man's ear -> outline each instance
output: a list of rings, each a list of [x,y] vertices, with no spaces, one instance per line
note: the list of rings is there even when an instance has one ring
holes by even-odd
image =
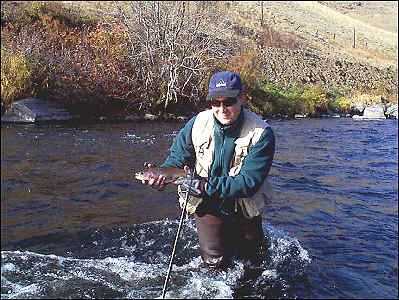
[[[243,106],[247,101],[247,95],[245,90],[242,90],[239,95],[238,98],[240,101]]]

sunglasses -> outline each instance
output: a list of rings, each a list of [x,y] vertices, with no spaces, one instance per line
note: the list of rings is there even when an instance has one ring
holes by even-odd
[[[218,107],[222,104],[226,107],[232,106],[233,105],[237,103],[237,98],[235,97],[229,97],[222,101],[221,101],[213,99],[212,98],[209,102],[211,106]]]

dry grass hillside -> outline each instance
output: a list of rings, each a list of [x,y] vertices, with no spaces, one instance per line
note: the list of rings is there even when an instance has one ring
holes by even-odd
[[[365,63],[381,67],[391,66],[397,70],[398,50],[398,2],[394,1],[263,1],[263,23],[283,32],[294,34],[308,42],[313,51],[335,58],[346,58],[353,61]],[[261,1],[239,1],[232,3],[236,21],[244,26],[260,29],[260,25],[262,16]],[[354,41],[354,30],[355,32],[355,47],[353,47]]]

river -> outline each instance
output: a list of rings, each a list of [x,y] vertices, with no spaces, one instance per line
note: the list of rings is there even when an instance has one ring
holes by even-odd
[[[170,145],[183,123],[145,122],[141,123],[66,124],[1,124],[1,298],[157,298],[161,295],[180,215],[173,186],[161,192],[143,185],[133,179],[133,172],[141,168],[145,161],[160,163],[166,158]],[[276,153],[269,179],[275,189],[275,198],[262,214],[264,231],[267,243],[263,253],[261,273],[249,275],[242,262],[236,259],[227,270],[211,270],[201,267],[194,222],[191,218],[184,221],[165,298],[309,298],[398,298],[398,122],[394,120],[359,120],[329,119],[270,120],[276,136]]]

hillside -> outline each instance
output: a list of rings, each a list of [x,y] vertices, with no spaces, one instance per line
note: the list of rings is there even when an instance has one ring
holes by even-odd
[[[216,3],[219,9],[228,12],[232,22],[232,29],[231,34],[239,41],[256,48],[261,55],[262,75],[284,88],[292,86],[298,82],[306,84],[319,84],[341,88],[358,89],[362,88],[375,89],[382,85],[387,89],[388,93],[397,94],[398,80],[398,2],[394,1],[263,1],[263,26],[261,25],[262,15],[262,1],[224,1]],[[103,2],[89,2],[77,1],[72,5],[80,5],[88,9],[100,11],[108,4]],[[273,37],[267,36],[268,29],[278,34],[279,42],[272,45],[270,41]],[[232,44],[232,51],[238,50]],[[355,31],[355,46],[354,43],[354,29]]]
[[[308,44],[310,50],[321,55],[364,63],[379,67],[386,67],[391,66],[397,70],[398,50],[398,2],[394,1],[222,1],[217,3],[219,8],[228,11],[234,26],[239,25],[244,33],[238,35],[241,39],[250,40],[265,29],[261,26],[262,13],[261,4],[263,2],[263,24],[279,32],[288,34]],[[109,2],[95,1],[62,1],[66,4],[83,7],[93,12],[101,13],[106,11],[106,7],[113,4]],[[353,31],[355,27],[356,44],[353,49]]]
[[[257,43],[262,55],[263,75],[281,86],[290,87],[298,82],[343,88],[375,90],[384,85],[388,94],[397,94],[398,86],[398,2],[389,1],[263,1],[263,27],[272,28],[284,38],[300,42],[300,46],[291,49],[275,47],[263,47],[261,43]],[[251,32],[250,36],[254,41],[262,30],[261,21],[261,2],[255,1],[235,2],[232,5],[236,22],[242,26],[241,32]],[[397,96],[390,100],[397,103]]]
[[[207,89],[207,82],[211,73],[220,69],[227,69],[240,73],[244,80],[252,109],[266,116],[300,113],[321,114],[330,109],[346,111],[364,94],[372,95],[376,101],[397,103],[398,85],[398,3],[393,1],[218,1],[196,2],[147,2],[71,1],[54,2],[40,1],[2,1],[2,113],[13,101],[29,96],[47,98],[62,102],[81,111],[83,105],[88,114],[102,114],[111,110],[130,112],[135,110],[157,114],[183,109],[192,104],[192,109],[199,109]],[[197,67],[182,65],[179,61],[197,63]],[[198,20],[202,20],[199,27],[192,27]],[[194,51],[190,55],[186,48]]]
[[[325,56],[336,58],[344,58],[356,62],[367,63],[374,66],[383,67],[391,66],[397,69],[398,49],[398,2],[394,1],[263,1],[264,23],[280,31],[291,33],[307,41],[313,51]],[[260,1],[235,2],[233,6],[238,22],[254,28],[260,29],[261,11]],[[356,41],[354,49],[353,42],[354,28]]]

